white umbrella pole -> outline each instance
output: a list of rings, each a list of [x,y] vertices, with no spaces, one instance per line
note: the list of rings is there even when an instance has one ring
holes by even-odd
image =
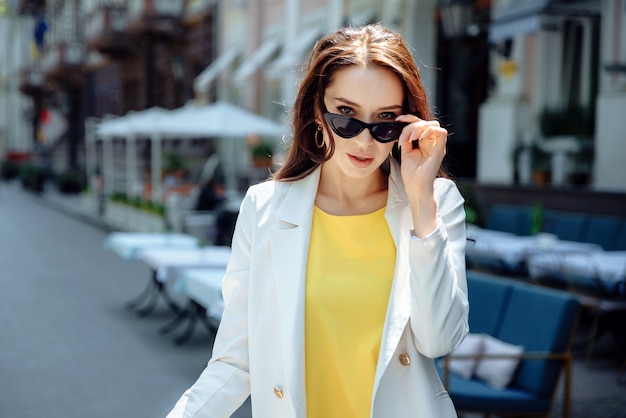
[[[232,191],[237,191],[237,171],[236,158],[234,146],[235,146],[235,141],[228,139],[223,139],[226,145],[226,159],[227,163],[226,165],[228,172],[226,178],[226,182],[227,190]]]
[[[113,173],[114,169],[113,164],[113,140],[110,136],[106,138],[103,138],[103,163],[102,174],[104,182],[104,187],[105,195],[110,195],[113,191],[113,180],[114,182]]]
[[[95,132],[97,123],[95,118],[86,118],[85,123],[85,173],[87,182],[90,182],[95,172],[96,163],[95,146],[96,135]],[[95,194],[97,191],[95,190],[90,191]]]
[[[162,180],[161,176],[162,164],[162,146],[159,134],[154,134],[151,138],[151,171],[152,193],[151,198],[152,202],[156,202],[161,203],[162,199]]]
[[[137,154],[136,139],[134,135],[130,135],[127,139],[126,144],[126,192],[128,197],[135,197],[137,192],[136,188],[137,180]]]

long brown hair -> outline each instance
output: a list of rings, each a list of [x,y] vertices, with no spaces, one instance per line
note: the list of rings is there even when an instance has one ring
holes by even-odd
[[[401,36],[378,23],[361,27],[344,27],[319,40],[314,47],[291,110],[291,116],[293,128],[293,139],[285,162],[273,177],[277,180],[288,181],[303,178],[313,171],[316,167],[330,158],[334,151],[334,140],[331,133],[330,146],[320,148],[315,145],[315,136],[317,127],[315,121],[315,109],[323,109],[324,92],[336,72],[347,66],[354,65],[367,67],[376,66],[392,71],[402,83],[404,92],[403,111],[431,121],[432,116],[418,69],[408,49]],[[441,168],[439,175],[446,176]],[[322,120],[327,129],[326,122]]]

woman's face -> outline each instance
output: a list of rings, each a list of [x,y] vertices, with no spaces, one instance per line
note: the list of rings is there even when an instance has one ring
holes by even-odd
[[[381,122],[393,122],[398,115],[402,114],[403,92],[402,84],[392,71],[379,67],[370,67],[350,66],[336,72],[325,91],[324,102],[327,111],[336,114],[346,115],[366,123]],[[382,143],[375,141],[368,129],[364,129],[357,136],[347,139],[333,133],[335,144],[335,151],[333,155],[324,165],[325,171],[331,170],[334,175],[345,176],[351,179],[367,179],[378,173],[378,169],[390,154],[394,142]],[[329,143],[329,133],[325,128],[323,133],[325,144]],[[318,114],[316,123],[320,124],[322,115]]]

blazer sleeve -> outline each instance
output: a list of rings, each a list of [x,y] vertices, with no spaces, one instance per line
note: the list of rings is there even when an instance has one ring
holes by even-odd
[[[196,382],[180,398],[172,411],[168,414],[167,418],[199,417],[226,418],[231,416],[246,399],[250,392],[248,350],[248,286],[252,233],[255,222],[255,206],[252,194],[248,191],[242,203],[233,235],[232,252],[222,284],[222,289],[225,307],[215,339],[212,357]]]
[[[446,355],[459,345],[469,330],[468,321],[469,307],[467,293],[465,254],[466,238],[464,200],[455,184],[447,179],[435,179],[435,194],[438,216],[436,229],[429,236],[419,239],[412,234],[409,244],[411,304],[411,325],[416,346],[423,355],[433,358]]]

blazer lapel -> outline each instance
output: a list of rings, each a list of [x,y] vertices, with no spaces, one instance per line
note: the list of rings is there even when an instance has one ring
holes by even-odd
[[[308,254],[313,207],[319,180],[319,168],[301,181],[286,183],[279,183],[278,186],[286,188],[284,197],[279,197],[280,202],[277,208],[277,226],[270,231],[271,252],[273,271],[276,283],[278,302],[277,310],[280,316],[280,327],[287,387],[298,392],[291,394],[297,416],[305,416],[304,345],[304,308],[306,265]]]
[[[396,263],[392,287],[383,332],[375,377],[373,394],[375,394],[383,374],[391,360],[410,317],[411,298],[409,284],[409,278],[410,272],[408,258],[408,247],[412,225],[411,215],[405,190],[401,180],[399,169],[395,161],[391,161],[387,205],[385,216],[396,247]]]

